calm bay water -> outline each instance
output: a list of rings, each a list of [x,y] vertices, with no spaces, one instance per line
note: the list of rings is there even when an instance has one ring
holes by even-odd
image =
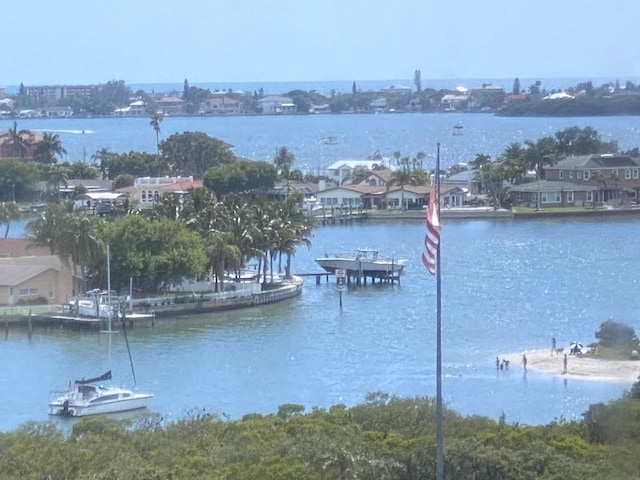
[[[408,270],[400,286],[378,285],[351,289],[344,294],[342,312],[335,284],[308,281],[300,298],[285,303],[253,309],[160,321],[155,328],[134,329],[129,335],[139,388],[155,392],[152,410],[173,421],[199,409],[236,418],[250,412],[272,413],[284,402],[323,407],[341,403],[351,405],[364,401],[367,392],[381,391],[402,396],[435,395],[435,279],[427,274],[419,259],[424,229],[421,222],[370,223],[317,229],[311,250],[301,249],[294,259],[294,272],[318,272],[313,259],[329,251],[340,251],[366,245],[408,260]],[[613,400],[631,385],[583,381],[529,371],[526,378],[519,364],[504,372],[495,370],[495,356],[527,349],[550,348],[550,337],[556,337],[561,347],[576,339],[589,344],[600,324],[610,317],[638,328],[640,259],[637,254],[640,226],[635,218],[609,220],[471,221],[446,223],[443,232],[443,349],[444,399],[448,406],[466,415],[506,416],[508,421],[535,424],[559,418],[579,418],[591,403]],[[36,330],[30,340],[23,330],[10,330],[8,338],[0,340],[0,430],[12,429],[29,420],[46,420],[47,391],[65,387],[69,379],[97,375],[111,367],[118,381],[132,383],[123,335]]]
[[[136,329],[129,334],[139,388],[156,393],[152,409],[173,421],[198,408],[235,418],[250,412],[273,413],[283,402],[325,407],[341,402],[351,405],[362,402],[368,392],[380,391],[402,396],[435,395],[435,280],[426,273],[419,260],[424,230],[422,222],[370,223],[317,229],[310,251],[302,247],[294,259],[294,272],[319,272],[313,259],[326,253],[366,246],[379,248],[382,253],[407,258],[408,270],[400,286],[378,285],[351,289],[344,294],[342,312],[335,285],[308,280],[301,297],[290,302],[247,310],[160,321],[154,329]],[[445,223],[443,234],[443,310],[444,396],[448,406],[466,415],[485,415],[496,418],[504,412],[508,421],[538,424],[558,418],[578,418],[592,402],[605,402],[619,396],[629,385],[588,382],[529,371],[526,377],[518,364],[508,372],[495,372],[495,357],[505,353],[549,347],[552,336],[563,346],[574,340],[591,343],[600,324],[610,318],[632,325],[638,332],[640,222],[633,217],[614,219],[515,221],[453,221]],[[498,156],[511,142],[548,136],[567,126],[593,126],[606,139],[617,139],[623,149],[637,147],[640,118],[510,119],[484,115],[406,115],[275,116],[271,117],[201,118],[168,117],[162,125],[164,138],[175,132],[202,131],[233,144],[235,154],[268,161],[277,145],[287,145],[296,155],[296,166],[316,171],[340,159],[364,158],[379,149],[383,154],[435,152],[435,142],[441,141],[443,165],[472,160],[478,152]],[[64,388],[71,379],[96,375],[111,367],[118,382],[132,383],[123,335],[36,330],[30,340],[25,331],[11,329],[7,338],[0,334],[0,430],[10,430],[29,420],[45,420],[49,389]],[[117,152],[155,149],[155,135],[147,119],[21,119],[18,127],[59,132],[72,161],[106,146]],[[460,120],[465,124],[465,136],[451,136],[452,126]],[[323,145],[322,138],[333,135],[340,137],[339,145]],[[21,225],[12,225],[11,236],[21,236]],[[0,131],[13,125],[0,120]]]
[[[572,126],[596,128],[604,140],[616,139],[623,150],[639,146],[640,117],[530,118],[512,118],[496,117],[490,114],[384,114],[221,117],[166,117],[161,126],[161,139],[187,131],[199,131],[230,143],[236,155],[255,160],[272,161],[277,146],[287,146],[296,157],[295,168],[314,173],[325,173],[326,167],[339,160],[365,159],[377,151],[391,159],[395,150],[412,157],[422,150],[428,155],[425,166],[433,169],[437,141],[441,143],[441,159],[444,167],[460,162],[470,162],[478,154],[488,154],[494,159],[511,143],[535,140]],[[107,148],[114,152],[144,151],[156,153],[156,137],[147,117],[139,118],[112,118],[26,119],[18,121],[18,128],[55,132],[59,135],[68,153],[63,160],[92,162],[92,157],[98,149]],[[464,125],[465,135],[452,136],[453,127],[458,121]],[[13,128],[13,121],[0,119],[0,131]],[[323,144],[323,138],[334,136],[340,140],[336,145]]]

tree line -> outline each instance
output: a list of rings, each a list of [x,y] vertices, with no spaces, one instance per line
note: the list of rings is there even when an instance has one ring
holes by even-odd
[[[0,469],[3,479],[137,479],[322,480],[424,480],[435,479],[436,435],[436,408],[434,399],[426,397],[400,398],[379,392],[369,393],[362,404],[351,407],[339,404],[326,409],[316,407],[307,412],[303,405],[283,404],[272,414],[247,414],[235,421],[196,408],[177,421],[166,421],[160,414],[150,413],[125,422],[103,416],[82,418],[66,435],[49,422],[29,422],[12,432],[0,433]],[[629,392],[613,402],[591,405],[580,420],[557,419],[545,425],[532,426],[509,422],[503,414],[497,421],[479,416],[465,417],[449,409],[444,408],[444,479],[525,480],[633,480],[637,479],[640,468],[640,426],[637,413],[640,406],[640,385],[636,382]]]
[[[69,256],[75,265],[82,266],[83,289],[102,288],[107,284],[106,267],[106,245],[111,247],[111,284],[115,289],[126,290],[131,278],[137,291],[150,293],[170,291],[186,279],[210,279],[215,283],[214,291],[223,291],[226,271],[236,271],[253,262],[264,284],[272,282],[274,271],[291,277],[291,259],[299,245],[310,245],[309,237],[313,226],[312,219],[302,211],[300,194],[293,194],[281,203],[231,194],[219,200],[213,192],[205,188],[193,188],[183,200],[166,193],[156,207],[147,212],[130,211],[125,215],[110,218],[75,212],[71,202],[52,203],[34,220],[27,225],[27,233],[34,243],[49,248],[51,254]]]

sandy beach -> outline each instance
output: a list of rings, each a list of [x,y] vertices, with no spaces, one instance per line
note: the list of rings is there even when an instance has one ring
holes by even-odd
[[[500,359],[507,359],[510,363],[510,370],[523,370],[523,354],[527,359],[527,370],[537,371],[556,375],[560,377],[570,377],[596,381],[626,383],[630,385],[637,381],[640,374],[640,361],[626,361],[606,360],[591,358],[587,355],[576,356],[567,354],[567,372],[564,374],[564,353],[551,355],[551,349],[526,351],[518,353],[500,355]]]

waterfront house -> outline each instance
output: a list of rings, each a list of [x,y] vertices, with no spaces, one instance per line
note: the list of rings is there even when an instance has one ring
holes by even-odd
[[[60,304],[69,302],[81,289],[81,277],[74,273],[74,268],[70,256],[61,257],[56,255],[51,255],[48,248],[36,246],[28,239],[0,239],[0,305]]]
[[[443,187],[448,186],[455,186],[467,192],[471,196],[481,195],[485,193],[482,183],[478,179],[478,169],[469,169],[441,179],[441,184]]]
[[[140,116],[147,115],[147,108],[145,102],[141,100],[131,102],[129,106],[115,109],[114,114],[117,116]]]
[[[358,170],[365,171],[372,171],[384,165],[382,160],[341,160],[330,165],[327,169],[327,174],[330,180],[335,182],[339,185],[345,184],[349,184],[353,182],[354,173]]]
[[[326,208],[335,207],[352,207],[356,208],[360,207],[368,209],[377,207],[381,208],[386,190],[384,187],[371,186],[367,185],[341,185],[317,191],[317,201]],[[377,205],[375,200],[373,199],[377,199]]]
[[[257,101],[257,102],[263,114],[278,114],[295,113],[297,109],[291,98],[282,96],[267,96]]]
[[[560,161],[556,165],[544,167],[544,178],[548,180],[587,186],[596,187],[595,196],[593,201],[602,203],[612,201],[624,202],[625,200],[636,201],[640,198],[640,159],[621,154],[594,154],[592,155],[572,156]]]
[[[369,106],[374,112],[381,113],[387,110],[388,102],[386,98],[384,97],[380,97],[370,102]]]
[[[42,141],[43,138],[41,134],[28,130],[22,130],[17,132],[17,133],[21,140],[21,146],[16,147],[14,144],[14,139],[11,131],[6,131],[0,132],[0,158],[17,158],[32,159],[38,144]]]
[[[514,205],[520,205],[534,208],[538,208],[538,194],[540,197],[539,208],[558,207],[590,206],[594,204],[598,187],[592,185],[582,184],[582,185],[566,181],[546,180],[536,181],[512,186],[510,190],[511,200]]]
[[[163,115],[179,115],[183,113],[183,109],[184,101],[180,98],[173,96],[164,96],[155,100],[156,113]]]
[[[222,95],[215,95],[215,96],[205,101],[201,106],[201,113],[206,114],[213,114],[217,115],[226,114],[237,114],[242,113],[242,103],[235,99]]]
[[[441,109],[445,111],[453,111],[462,110],[466,108],[469,98],[468,94],[462,93],[455,94],[446,94],[441,98],[440,105]]]
[[[387,209],[398,209],[402,208],[406,210],[422,209],[427,203],[428,195],[430,190],[430,186],[395,185],[386,190],[384,197]]]
[[[361,185],[380,186],[386,186],[391,184],[392,182],[393,171],[385,168],[386,169],[379,169],[366,172],[366,176],[362,180],[357,183]]]
[[[118,193],[129,195],[131,204],[144,209],[152,208],[161,201],[162,195],[166,193],[181,197],[188,195],[190,189],[203,187],[203,182],[200,180],[194,180],[193,176],[185,177],[178,176],[172,177],[139,177],[134,180],[134,186],[126,187],[117,190]]]

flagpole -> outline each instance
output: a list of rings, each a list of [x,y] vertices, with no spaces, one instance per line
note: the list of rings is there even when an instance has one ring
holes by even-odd
[[[436,339],[437,346],[436,353],[436,375],[437,379],[436,386],[436,405],[437,439],[436,476],[436,480],[443,480],[444,467],[443,452],[444,435],[443,430],[442,379],[441,316],[441,263],[440,246],[438,246],[438,252],[436,256],[436,269],[437,301],[436,305],[437,309],[436,313],[437,319],[436,324],[437,328]],[[436,201],[435,205],[438,219],[440,218],[440,143],[437,143],[437,151],[435,175],[436,189]]]

